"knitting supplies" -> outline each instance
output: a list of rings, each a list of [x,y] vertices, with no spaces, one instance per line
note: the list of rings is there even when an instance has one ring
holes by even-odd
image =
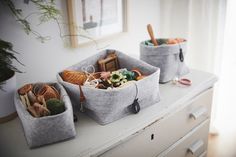
[[[65,106],[63,101],[53,98],[51,99],[50,99],[47,101],[46,102],[47,109],[50,111],[51,115],[54,115],[59,114],[65,111]]]
[[[50,111],[44,106],[39,103],[35,102],[37,103],[35,103],[31,106],[28,108],[28,110],[31,114],[33,116],[37,118],[40,117],[42,117],[50,115]]]
[[[33,87],[32,84],[27,84],[25,85],[18,90],[18,92],[20,95],[24,95],[28,93],[28,92],[32,90]]]
[[[99,82],[99,80],[97,79],[90,80],[88,79],[85,81],[83,86],[94,88],[96,88],[98,86]]]
[[[123,83],[126,83],[127,81],[126,76],[124,75],[119,71],[113,71],[111,74],[110,80],[112,84],[116,87],[117,87]]]
[[[37,84],[32,84],[24,86],[18,90],[15,94],[14,101],[17,112],[24,130],[24,134],[28,144],[30,148],[38,147],[44,145],[66,140],[75,137],[76,133],[74,126],[73,118],[73,114],[71,102],[64,88],[60,84],[56,83],[35,83]],[[44,96],[49,96],[53,95],[57,98],[54,98],[47,100],[48,108],[47,108]],[[27,106],[25,105],[27,100],[26,97],[29,99]],[[36,96],[36,100],[32,97]],[[45,94],[49,92],[51,94]],[[33,100],[37,102],[33,102]]]
[[[60,95],[57,89],[53,86],[47,85],[49,84],[39,83],[34,84],[27,84],[22,87],[18,90],[18,93],[22,102],[25,106],[26,108],[32,116],[37,118],[39,117],[48,116],[52,114],[50,113],[56,113],[52,110],[48,110],[47,106],[46,105],[46,101],[50,99],[55,99],[59,101],[60,101]]]
[[[112,52],[108,54],[105,58],[101,59],[98,60],[98,64],[100,72],[101,71],[111,71],[109,72],[115,71],[119,69],[119,64],[117,56],[115,53],[116,52]]]
[[[124,77],[128,80],[127,81],[135,80],[135,73],[131,71],[125,70],[121,72],[123,76],[126,76]]]
[[[77,64],[67,68],[66,70],[71,70],[82,71],[85,69],[83,67],[93,66],[96,72],[102,72],[97,61],[102,60],[111,54],[116,56],[119,63],[119,67],[114,68],[108,73],[101,73],[98,86],[95,88],[88,87],[83,85],[79,86],[75,84],[69,83],[63,80],[61,71],[57,76],[58,81],[64,86],[68,93],[73,103],[75,111],[79,111],[82,105],[82,107],[86,114],[100,124],[103,125],[110,123],[131,114],[134,114],[134,108],[137,113],[144,108],[155,104],[160,101],[159,90],[159,68],[150,65],[142,61],[133,58],[128,56],[123,53],[116,50],[105,50],[82,61]],[[81,106],[80,97],[83,93],[85,99]],[[138,76],[147,76],[140,80],[136,80]],[[93,71],[89,69],[88,73],[93,73]],[[132,70],[135,68],[138,74]],[[132,78],[133,80],[127,81]]]
[[[37,102],[37,98],[33,92],[31,91],[30,90],[27,94],[30,104],[34,104],[33,103]]]
[[[137,77],[139,77],[138,81],[139,80],[143,78],[144,78],[139,70],[136,70],[136,72],[130,71],[129,71],[125,68],[119,69],[115,71],[109,72],[111,71],[105,72],[106,71],[100,72],[95,72],[95,67],[91,65],[90,65],[86,67],[82,67],[82,71],[74,71],[75,74],[76,73],[84,73],[87,77],[82,86],[84,86],[92,88],[106,89],[110,87],[110,88],[114,88],[118,87],[123,84],[124,84],[129,81],[136,80],[137,80]],[[73,71],[71,71],[72,72],[73,74]],[[137,72],[138,74],[135,73]],[[76,84],[75,82],[74,84]]]
[[[63,80],[70,83],[81,85],[84,85],[82,84],[86,81],[87,77],[85,73],[80,71],[76,71],[67,70],[63,71],[61,77],[62,75]]]
[[[101,72],[100,77],[101,75],[101,79],[106,80],[108,80],[110,78],[111,74],[110,72]]]
[[[179,84],[186,86],[191,86],[192,82],[192,81],[186,78],[177,78],[177,77],[173,79],[172,82],[172,83],[176,85]]]
[[[151,65],[155,66],[160,68],[160,83],[164,83],[168,82],[172,80],[176,77],[180,77],[188,73],[190,71],[189,70],[184,61],[186,52],[186,47],[187,41],[181,38],[178,38],[174,39],[157,39],[157,41],[159,45],[157,46],[153,46],[147,45],[147,41],[144,41],[140,43],[140,59]]]
[[[114,87],[112,83],[109,79],[104,79],[100,81],[97,87],[97,88],[102,89],[113,89]]]
[[[46,101],[53,98],[59,99],[59,94],[57,90],[52,86],[47,85],[45,84],[39,91],[39,92],[35,94],[39,96],[42,95],[44,97],[45,101]]]

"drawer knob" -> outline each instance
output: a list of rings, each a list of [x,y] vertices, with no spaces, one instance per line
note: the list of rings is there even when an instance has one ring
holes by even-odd
[[[207,109],[205,108],[201,108],[196,111],[191,113],[190,112],[190,117],[191,117],[195,120],[196,120],[200,117],[207,113]]]
[[[201,154],[203,146],[204,146],[204,142],[201,140],[199,140],[195,142],[188,148],[188,152],[189,152],[194,156],[199,156],[199,154]]]

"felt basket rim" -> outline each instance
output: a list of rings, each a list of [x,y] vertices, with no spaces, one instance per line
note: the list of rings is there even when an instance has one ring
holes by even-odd
[[[163,44],[159,46],[149,46],[145,44],[145,41],[142,41],[140,44],[140,55],[143,56],[161,56],[174,55],[179,54],[180,50],[181,47],[184,53],[186,52],[186,49],[187,41],[182,42],[179,44],[170,44],[172,45]]]
[[[146,77],[141,80],[136,81],[136,83],[138,83],[143,80],[145,80],[152,76],[156,74],[156,73],[160,75],[160,68],[158,67],[153,66],[141,60],[139,60],[135,58],[131,57],[131,58],[138,61],[143,63],[150,68],[153,68],[151,69],[155,72],[153,72]],[[129,87],[131,86],[129,85],[119,88],[111,89],[113,90],[102,89],[87,87],[82,85],[81,88],[82,88],[90,90],[100,91],[107,92],[118,92],[124,90]],[[71,86],[76,87],[79,89],[79,85],[74,84],[67,82],[62,79],[61,74],[63,71],[63,70],[57,73],[57,81],[58,79],[59,83],[63,83]],[[120,50],[110,49],[106,49],[104,50],[99,52],[95,54],[95,55],[100,54],[109,53],[109,51],[115,51],[115,53],[121,54],[126,56],[129,57],[128,55],[124,53],[119,51]],[[93,55],[89,57],[84,59],[77,63],[64,69],[65,70],[67,70],[74,66],[78,65],[81,62],[83,62],[87,60],[88,59],[92,58],[94,55]]]
[[[132,84],[137,83],[137,85],[140,81],[144,81],[150,77],[156,74],[156,73],[160,74],[160,68],[158,68],[157,71],[156,71],[153,73],[142,79],[129,84],[119,88],[115,88],[110,90],[108,89],[103,89],[95,88],[84,86],[82,84],[81,88],[84,89],[86,89],[94,91],[94,90],[97,91],[106,92],[104,93],[109,92],[107,93],[112,92],[117,92],[127,89],[125,88],[129,88]],[[71,83],[64,81],[60,75],[61,74],[57,74],[58,79],[59,77],[59,82],[61,82],[67,84],[71,86],[78,87],[78,91],[79,89],[79,85]]]

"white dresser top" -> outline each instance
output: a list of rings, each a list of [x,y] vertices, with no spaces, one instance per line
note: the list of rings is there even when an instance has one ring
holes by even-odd
[[[76,126],[77,135],[76,138],[70,140],[49,145],[34,149],[30,149],[27,145],[19,118],[13,120],[4,124],[0,124],[0,156],[3,157],[84,157],[95,156],[100,154],[137,134],[141,132],[141,130],[154,122],[163,118],[178,108],[185,104],[201,92],[212,87],[217,80],[216,76],[211,74],[195,70],[191,70],[191,72],[184,77],[192,80],[192,85],[189,87],[174,85],[171,83],[160,85],[161,101],[158,103],[142,110],[137,114],[128,116],[110,124],[103,126],[100,125],[85,115],[80,114]]]

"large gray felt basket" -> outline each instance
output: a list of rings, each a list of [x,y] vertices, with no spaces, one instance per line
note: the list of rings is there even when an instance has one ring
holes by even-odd
[[[14,101],[18,115],[22,123],[22,124],[27,142],[30,148],[38,147],[47,144],[53,143],[71,138],[75,137],[76,133],[73,120],[73,114],[71,102],[65,90],[60,84],[56,83],[50,83],[50,85],[53,85],[60,93],[60,99],[64,102],[66,109],[64,112],[56,115],[48,116],[37,118],[33,117],[26,109],[24,105],[22,103],[17,92],[16,92]]]
[[[159,67],[161,71],[160,74],[160,83],[165,83],[169,81],[170,81],[176,77],[179,77],[184,75],[188,73],[190,71],[189,70],[184,61],[184,57],[186,53],[186,41],[185,41],[178,44],[168,45],[164,44],[159,46],[149,46],[144,43],[146,42],[141,42],[140,45],[140,59],[156,67]],[[182,54],[180,53],[180,49],[182,49]]]
[[[132,113],[130,109],[130,105],[134,102],[135,97],[137,96],[140,107],[141,110],[146,107],[154,104],[160,101],[159,90],[159,75],[160,71],[159,69],[144,62],[130,57],[120,52],[115,51],[119,61],[120,68],[127,68],[129,71],[133,68],[139,68],[142,72],[148,76],[140,80],[130,84],[121,88],[116,88],[108,90],[94,88],[83,86],[81,86],[83,93],[85,97],[85,105],[84,103],[85,113],[87,114],[97,122],[102,125],[110,123]],[[114,50],[105,50],[89,58],[84,60],[77,64],[66,69],[69,70],[75,70],[81,71],[83,67],[88,67],[86,66],[93,65],[97,71],[98,69],[97,60],[105,57],[110,51],[114,52]],[[76,106],[79,106],[80,102],[80,91],[78,86],[67,82],[63,81],[59,73],[57,76],[58,80],[65,88]]]

